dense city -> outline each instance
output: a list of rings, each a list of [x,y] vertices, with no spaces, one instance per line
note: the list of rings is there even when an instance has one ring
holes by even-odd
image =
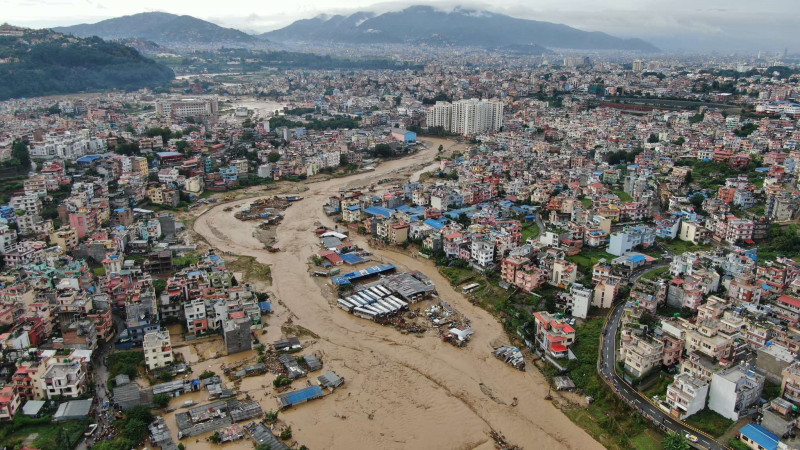
[[[393,61],[373,60],[375,50],[331,45],[320,53],[346,54],[352,67],[290,67],[247,58],[245,51],[161,52],[154,59],[179,75],[162,85],[64,92],[58,85],[44,95],[6,96],[0,111],[0,448],[52,450],[203,449],[433,448],[796,449],[800,401],[800,196],[799,59],[785,51],[707,56],[660,54],[638,51],[440,51],[423,47],[381,47],[398,55]],[[0,43],[83,43],[79,38],[3,24]],[[0,69],[18,57],[0,52]]]

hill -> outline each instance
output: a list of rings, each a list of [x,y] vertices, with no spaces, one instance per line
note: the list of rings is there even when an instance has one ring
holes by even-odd
[[[290,41],[307,42],[329,41],[358,44],[377,43],[428,43],[432,45],[465,45],[492,48],[534,45],[551,48],[606,50],[628,50],[650,52],[658,52],[657,48],[641,39],[623,39],[599,32],[588,32],[560,24],[516,18],[501,14],[458,8],[449,12],[438,10],[430,6],[413,6],[403,10],[376,15],[368,12],[360,12],[347,16],[321,16],[311,19],[299,20],[286,27],[260,35],[274,41]]]
[[[48,30],[24,30],[23,36],[0,36],[0,59],[7,62],[0,65],[0,100],[21,97],[28,97],[111,89],[134,89],[159,86],[172,80],[175,76],[171,69],[144,57],[136,50],[117,43],[107,42],[97,37],[83,39],[65,35]]]
[[[136,38],[154,42],[160,45],[170,47],[196,47],[216,48],[234,45],[247,46],[263,42],[253,36],[232,28],[225,28],[212,23],[186,15],[177,15],[160,12],[148,12],[104,20],[93,24],[82,24],[66,27],[54,28],[55,31],[79,37],[98,36],[105,39],[115,39]]]

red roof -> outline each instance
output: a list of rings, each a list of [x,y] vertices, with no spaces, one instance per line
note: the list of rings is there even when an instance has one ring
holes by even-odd
[[[245,317],[245,313],[242,311],[236,311],[238,312],[234,312],[230,313],[230,318],[234,319],[243,318]]]
[[[567,347],[561,344],[557,343],[551,343],[550,348],[553,352],[557,352],[558,353],[567,351]]]
[[[779,302],[787,304],[800,308],[800,299],[792,297],[787,295],[784,295],[778,298]]]

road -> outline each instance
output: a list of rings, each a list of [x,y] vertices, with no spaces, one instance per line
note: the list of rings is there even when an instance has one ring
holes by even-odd
[[[722,450],[726,448],[706,435],[674,419],[633,388],[620,377],[616,371],[617,354],[616,349],[616,338],[625,305],[624,302],[616,306],[609,318],[603,333],[601,354],[599,368],[601,375],[609,381],[618,395],[634,406],[641,413],[649,418],[655,423],[682,435],[690,434],[697,436],[698,440],[693,446],[709,449]],[[634,281],[646,271],[642,271],[630,279]],[[653,270],[652,266],[649,270]]]

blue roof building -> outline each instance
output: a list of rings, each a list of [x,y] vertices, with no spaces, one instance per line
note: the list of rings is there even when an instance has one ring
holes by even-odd
[[[756,424],[747,424],[739,430],[740,439],[751,448],[758,448],[768,450],[777,450],[780,439],[781,438],[760,425]]]

